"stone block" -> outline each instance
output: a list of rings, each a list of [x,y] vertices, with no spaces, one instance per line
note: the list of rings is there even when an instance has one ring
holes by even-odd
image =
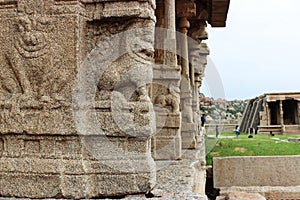
[[[267,191],[269,192],[265,192],[264,196],[265,196],[267,200],[278,200],[276,199],[285,200],[298,200],[300,197],[300,191]]]
[[[266,198],[261,195],[257,193],[253,193],[239,192],[232,192],[230,193],[225,196],[221,196],[217,197],[217,199],[215,200],[255,200],[253,199],[258,200],[266,200]]]
[[[59,175],[32,174],[8,173],[8,174],[1,172],[0,175],[0,181],[1,185],[0,192],[0,196],[12,197],[29,198],[50,198],[61,197],[61,191],[60,187],[61,181]]]
[[[79,160],[64,160],[52,159],[30,158],[6,158],[0,160],[1,166],[1,171],[7,173],[13,173],[26,174],[32,173],[35,174],[39,173],[44,174],[58,174],[62,173],[71,174],[83,174],[84,172],[83,165],[83,161]]]
[[[196,125],[192,123],[184,123],[183,121],[182,126],[181,132],[182,142],[182,148],[186,149],[189,148],[195,148],[196,146]]]
[[[177,159],[181,157],[181,137],[177,136],[178,137],[169,138],[159,137],[155,137],[151,140],[153,140],[153,150],[152,155],[155,160],[173,160]]]
[[[127,145],[127,149],[129,153],[146,154],[151,151],[151,144],[150,140],[139,138],[129,138],[128,141]]]
[[[165,127],[161,129],[158,129],[158,131],[155,135],[155,137],[170,138],[178,137],[180,133],[179,129],[169,128]]]
[[[300,171],[299,167],[300,161],[300,156],[250,156],[248,157],[236,157],[214,158],[213,161],[213,168],[214,184],[215,188],[229,187],[234,186],[244,187],[249,186],[295,186],[300,185]]]
[[[157,110],[156,115],[156,122],[157,120],[156,126],[157,124],[156,132],[153,138],[152,139],[152,152],[154,159],[161,160],[167,160],[171,159],[172,160],[180,158],[181,154],[181,140],[180,131],[181,121],[181,117],[180,113],[163,113]]]
[[[174,66],[171,67],[167,65],[155,65],[155,67],[153,69],[153,75],[154,83],[159,84],[159,85],[167,87],[170,83],[171,80],[176,81],[178,82],[181,78],[180,72],[179,68],[178,68]]]
[[[172,128],[180,128],[181,126],[181,117],[180,113],[162,113],[156,112],[157,129],[159,129],[163,127]]]
[[[197,124],[193,123],[182,122],[182,125],[181,130],[184,132],[195,132],[196,130],[196,125]]]
[[[121,175],[123,174],[117,175],[103,175],[99,174],[97,175],[93,175],[92,178],[91,178],[94,184],[95,192],[96,196],[107,196],[112,193],[116,196],[121,196],[132,193],[140,193],[143,191],[149,191],[153,186],[153,184],[155,180],[156,179],[149,174],[145,174],[139,173],[141,174]]]
[[[93,182],[92,178],[91,180],[91,175],[65,175],[60,177],[61,181],[61,185],[60,185],[62,197],[67,198],[77,199],[86,198],[90,198],[96,195],[94,190],[95,190]]]
[[[23,141],[20,139],[16,137],[11,136],[7,136],[9,137],[6,137],[5,143],[6,147],[6,150],[4,154],[5,156],[14,157],[19,157],[21,156],[21,152],[23,147]]]

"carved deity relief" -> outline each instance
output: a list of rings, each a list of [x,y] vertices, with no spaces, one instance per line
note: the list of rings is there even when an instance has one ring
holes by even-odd
[[[6,62],[3,67],[4,73],[0,75],[2,80],[0,84],[0,92],[6,96],[9,94],[20,94],[28,99],[33,99],[37,100],[54,98],[59,99],[59,94],[64,86],[59,79],[62,75],[58,73],[58,62],[62,60],[61,49],[58,45],[52,43],[48,35],[54,30],[54,25],[49,16],[47,16],[46,12],[51,1],[47,0],[22,0],[18,2],[18,17],[13,21],[12,40],[12,44],[4,52],[3,56]]]

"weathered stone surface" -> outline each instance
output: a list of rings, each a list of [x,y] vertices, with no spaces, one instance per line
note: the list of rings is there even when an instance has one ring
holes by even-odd
[[[300,99],[300,92],[284,92],[282,93],[267,93],[255,98],[249,100],[247,107],[245,110],[244,115],[241,124],[241,131],[246,132],[250,132],[249,129],[254,128],[258,133],[267,134],[288,134],[295,135],[300,133],[300,127],[299,123],[300,115],[299,111]]]
[[[258,193],[263,196],[267,199],[274,200],[281,199],[285,200],[292,199],[298,199],[300,196],[300,186],[290,186],[286,187],[274,186],[261,186],[241,187],[233,187],[235,186],[231,187],[221,188],[220,192],[220,196],[227,196],[227,194],[232,193]]]
[[[152,156],[158,159],[177,159],[182,157],[181,147],[190,139],[196,149],[197,113],[196,95],[192,97],[199,86],[195,85],[195,75],[200,73],[196,65],[189,70],[189,53],[187,35],[190,25],[188,19],[196,14],[202,20],[209,20],[204,14],[196,13],[196,1],[166,0],[27,0],[1,0],[0,5],[0,69],[0,196],[26,198],[94,198],[119,197],[148,193],[155,185],[155,165]],[[203,145],[196,156],[190,157],[175,168],[178,173],[183,172],[180,180],[169,189],[163,188],[168,193],[164,199],[206,199],[203,191],[205,172],[203,168]],[[180,17],[179,29],[184,35],[180,37],[175,33],[177,16]],[[194,26],[193,31],[203,33],[200,37],[205,37],[204,26]],[[208,1],[197,2],[197,6],[210,10]],[[169,30],[160,32],[153,29],[157,18],[157,27]],[[151,156],[151,138],[154,133],[152,151]],[[181,167],[187,167],[186,171],[181,171]],[[181,136],[186,137],[182,143]],[[200,162],[194,158],[201,158]],[[182,183],[182,187],[176,188]]]
[[[218,158],[214,158],[213,162],[214,180],[214,184],[215,188],[229,187],[236,186],[242,187],[251,186],[296,186],[300,185],[300,179],[299,174],[300,172],[298,167],[300,163],[300,156],[273,156],[269,157],[258,156],[254,157],[234,157]]]
[[[0,5],[0,27],[0,40],[2,44],[0,51],[1,70],[0,93],[0,172],[1,176],[0,196],[39,198],[61,197],[66,198],[86,198],[123,195],[135,193],[146,193],[155,185],[155,164],[151,156],[150,136],[155,132],[155,116],[148,92],[152,77],[152,72],[155,18],[154,13],[155,1],[86,1],[22,0],[20,1],[2,1]],[[112,35],[131,30],[131,33],[114,36]]]
[[[156,1],[158,6],[156,12],[157,19],[155,41],[156,39],[155,48],[155,56],[154,56],[156,65],[153,68],[152,100],[154,103],[156,114],[156,125],[157,129],[152,141],[152,150],[154,159],[159,160],[166,160],[170,159],[173,160],[178,159],[181,155],[181,134],[180,136],[181,120],[179,91],[179,85],[181,77],[180,72],[180,68],[177,64],[176,24],[175,0],[160,0]]]
[[[271,191],[265,192],[265,195],[266,199],[271,200],[275,200],[279,199],[283,200],[298,199],[300,198],[300,193],[299,189],[298,191],[285,191],[281,189],[282,190],[275,191]]]
[[[156,161],[157,167],[157,185],[154,190],[154,194],[158,195],[163,199],[203,199],[207,199],[203,190],[205,186],[205,180],[201,180],[201,178],[205,178],[205,168],[204,171],[199,160],[200,150],[198,145],[196,149],[183,150],[182,159],[177,161]],[[160,191],[156,194],[155,191]]]
[[[233,192],[231,193],[230,193],[225,196],[220,196],[215,199],[218,200],[255,200],[253,199],[258,200],[266,200],[266,198],[261,195],[257,193],[253,193],[239,192]]]

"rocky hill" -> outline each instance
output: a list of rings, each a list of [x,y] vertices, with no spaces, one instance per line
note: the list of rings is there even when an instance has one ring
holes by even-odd
[[[207,122],[214,123],[226,123],[224,124],[231,123],[229,124],[237,123],[240,121],[244,110],[247,104],[247,100],[238,100],[228,101],[224,99],[217,99],[206,97],[202,94],[201,93],[199,99],[200,103],[200,107],[201,113],[205,113],[207,115],[206,120],[207,118]]]

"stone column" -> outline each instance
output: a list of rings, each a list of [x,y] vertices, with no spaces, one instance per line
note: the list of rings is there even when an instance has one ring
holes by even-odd
[[[194,68],[195,74],[194,72],[195,80],[195,84],[193,92],[194,96],[193,97],[193,109],[194,113],[197,113],[197,115],[194,114],[194,120],[198,127],[200,127],[201,122],[200,117],[199,98],[199,90],[202,85],[202,83],[206,66],[207,64],[207,57],[209,54],[209,50],[205,42],[198,45],[199,50],[193,52],[197,53],[197,57],[198,58],[194,57],[194,62],[193,60],[192,65]],[[200,142],[202,137],[202,140],[204,135],[200,135],[200,129],[202,128],[199,128],[196,135],[200,136],[201,137],[197,139],[199,143],[199,140]]]
[[[196,11],[196,16],[191,18],[190,21],[191,26],[188,33],[190,37],[189,41],[189,45],[190,71],[190,78],[193,94],[193,102],[192,106],[193,112],[193,119],[195,124],[197,128],[195,132],[198,144],[197,147],[199,150],[199,159],[197,164],[199,167],[196,172],[198,178],[195,182],[194,191],[203,195],[205,194],[206,171],[205,167],[206,163],[205,156],[206,155],[204,133],[200,131],[201,129],[200,111],[199,106],[199,90],[202,84],[202,80],[204,76],[204,72],[207,64],[207,55],[210,54],[206,44],[201,41],[208,39],[207,33],[205,29],[207,25],[206,22],[208,19],[207,5],[202,2],[198,1],[196,3],[197,8]]]
[[[179,108],[180,97],[179,92],[179,86],[181,77],[180,73],[180,69],[177,65],[175,19],[175,0],[157,0],[158,6],[156,11],[157,15],[157,27],[159,27],[156,32],[156,52],[155,56],[156,64],[154,67],[154,77],[152,88],[153,93],[152,96],[152,100],[155,106],[157,130],[155,135],[152,139],[152,156],[157,160],[174,160],[181,157],[181,137],[180,133],[181,125],[181,114]]]
[[[283,126],[284,126],[284,117],[283,106],[283,102],[281,99],[279,103],[279,107],[280,121],[280,125]]]
[[[300,125],[300,102],[298,99],[297,102],[297,112],[298,110],[297,114],[298,120],[298,125]]]
[[[197,128],[195,133],[198,144],[197,148],[199,148],[199,161],[198,166],[200,166],[196,172],[197,176],[199,180],[195,182],[194,192],[197,192],[204,195],[205,193],[205,189],[206,171],[205,167],[206,163],[205,159],[205,141],[203,132],[200,131],[201,129],[200,113],[199,104],[199,90],[202,84],[202,80],[204,76],[204,72],[206,67],[207,62],[207,58],[206,58],[209,53],[206,43],[201,43],[203,39],[207,39],[207,34],[205,30],[206,24],[205,20],[194,19],[191,24],[191,28],[189,32],[189,35],[192,39],[189,40],[189,53],[191,72],[190,76],[191,80],[194,84],[191,83],[193,87],[192,86],[193,92],[193,102],[192,106],[193,112],[194,122]]]
[[[154,10],[155,6],[152,0],[139,2],[135,1],[79,1],[23,0],[16,1],[2,0],[0,6],[0,27],[7,27],[0,30],[0,66],[0,158],[0,196],[38,199],[57,198],[84,199],[122,196],[145,193],[151,190],[155,184],[155,164],[151,156],[150,138],[155,128],[153,106],[148,95],[148,85],[152,80],[152,72],[153,60],[150,56],[153,50],[155,21]],[[128,30],[132,34],[113,37],[111,36]]]
[[[179,19],[178,25],[178,29],[182,34],[179,46],[180,46],[181,58],[182,78],[180,87],[181,95],[181,100],[182,122],[182,128],[181,132],[182,136],[182,148],[195,148],[196,142],[196,138],[195,134],[196,126],[193,119],[192,102],[192,96],[193,96],[191,84],[190,79],[189,56],[188,42],[187,37],[188,29],[190,26],[190,24],[186,17],[183,17]]]
[[[182,75],[184,78],[189,80],[189,62],[188,58],[189,54],[188,43],[187,37],[188,29],[190,28],[190,24],[186,17],[182,17],[179,19],[178,26],[178,30],[183,34],[179,45],[180,47],[181,55],[181,59]]]
[[[194,118],[192,108],[192,98],[193,94],[192,87],[191,81],[191,77],[195,75],[190,74],[189,52],[188,39],[188,31],[190,27],[190,23],[189,20],[196,15],[196,6],[195,1],[191,0],[186,1],[184,0],[176,0],[176,10],[178,22],[177,24],[177,28],[180,33],[177,39],[178,43],[178,46],[180,50],[180,63],[182,71],[181,70],[182,79],[180,85],[180,91],[182,118],[182,127],[181,131],[182,141],[182,148],[195,148],[196,144],[196,138],[195,134],[196,130],[196,125],[193,118]]]
[[[268,102],[265,100],[267,99],[264,100],[266,112],[267,122],[266,126],[267,124],[267,126],[271,125],[271,123],[270,118],[271,120],[270,115],[270,110]]]

